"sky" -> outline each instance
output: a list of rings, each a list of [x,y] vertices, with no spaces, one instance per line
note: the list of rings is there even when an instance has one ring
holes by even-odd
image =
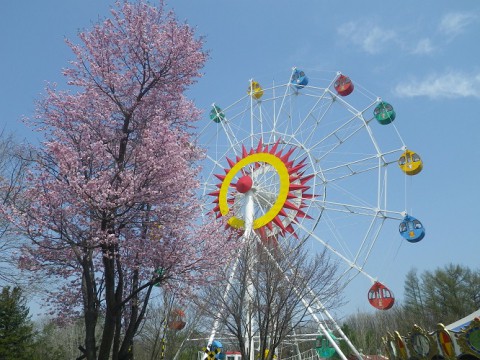
[[[479,237],[476,230],[478,207],[480,201],[478,159],[480,158],[478,108],[480,104],[480,4],[469,0],[448,1],[438,0],[390,2],[380,1],[327,1],[319,0],[287,1],[283,0],[201,1],[172,0],[166,5],[174,10],[178,19],[195,27],[197,35],[204,37],[209,59],[203,70],[204,76],[189,90],[188,95],[205,113],[206,121],[212,103],[229,104],[243,96],[249,80],[253,78],[272,79],[296,66],[306,70],[346,73],[356,84],[392,103],[397,113],[396,126],[402,137],[424,160],[424,170],[408,182],[409,205],[425,226],[427,235],[421,242],[414,244],[401,244],[391,258],[378,254],[368,261],[383,264],[389,285],[398,300],[402,300],[405,274],[414,267],[419,273],[454,263],[478,269]],[[47,81],[62,83],[61,71],[73,57],[63,39],[68,38],[76,41],[76,33],[109,14],[108,9],[115,2],[103,0],[31,0],[27,1],[5,1],[2,5],[0,73],[0,126],[22,138],[33,140],[36,136],[20,121],[23,116],[33,116],[35,98],[39,98]],[[347,304],[335,312],[340,318],[357,311],[372,311],[365,297],[370,284],[366,279],[353,284],[346,292]],[[385,241],[400,241],[398,233],[392,233]],[[378,267],[378,276],[382,278],[382,270]]]

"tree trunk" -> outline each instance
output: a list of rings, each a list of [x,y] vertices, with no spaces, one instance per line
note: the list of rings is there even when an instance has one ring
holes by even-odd
[[[106,308],[104,326],[98,358],[98,360],[109,360],[116,328],[116,319],[118,310],[117,308],[115,292],[115,270],[114,251],[113,246],[105,246],[103,249],[103,260],[105,272],[105,292]]]
[[[96,360],[96,344],[95,333],[98,317],[98,310],[94,275],[92,269],[92,263],[90,255],[86,255],[83,259],[82,264],[83,274],[82,289],[84,304],[85,337],[85,348],[84,354],[87,360]]]

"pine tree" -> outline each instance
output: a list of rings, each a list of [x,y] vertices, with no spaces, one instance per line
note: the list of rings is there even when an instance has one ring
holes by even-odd
[[[29,309],[26,305],[26,300],[22,295],[22,290],[18,287],[11,288],[9,287],[4,287],[0,295],[0,360],[14,360],[30,359],[29,350],[32,343],[33,335],[33,326],[30,320]]]

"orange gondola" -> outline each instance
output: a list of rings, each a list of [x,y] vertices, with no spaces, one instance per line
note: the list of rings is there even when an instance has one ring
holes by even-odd
[[[395,300],[393,294],[386,286],[381,283],[377,281],[373,284],[368,293],[368,299],[371,305],[376,308],[380,310],[387,310],[391,308],[394,304]]]

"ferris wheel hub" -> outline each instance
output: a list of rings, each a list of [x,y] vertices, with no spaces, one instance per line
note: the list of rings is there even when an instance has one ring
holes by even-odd
[[[241,193],[246,193],[252,188],[253,182],[251,177],[247,175],[246,175],[244,176],[243,176],[237,181],[236,186],[237,191]]]

